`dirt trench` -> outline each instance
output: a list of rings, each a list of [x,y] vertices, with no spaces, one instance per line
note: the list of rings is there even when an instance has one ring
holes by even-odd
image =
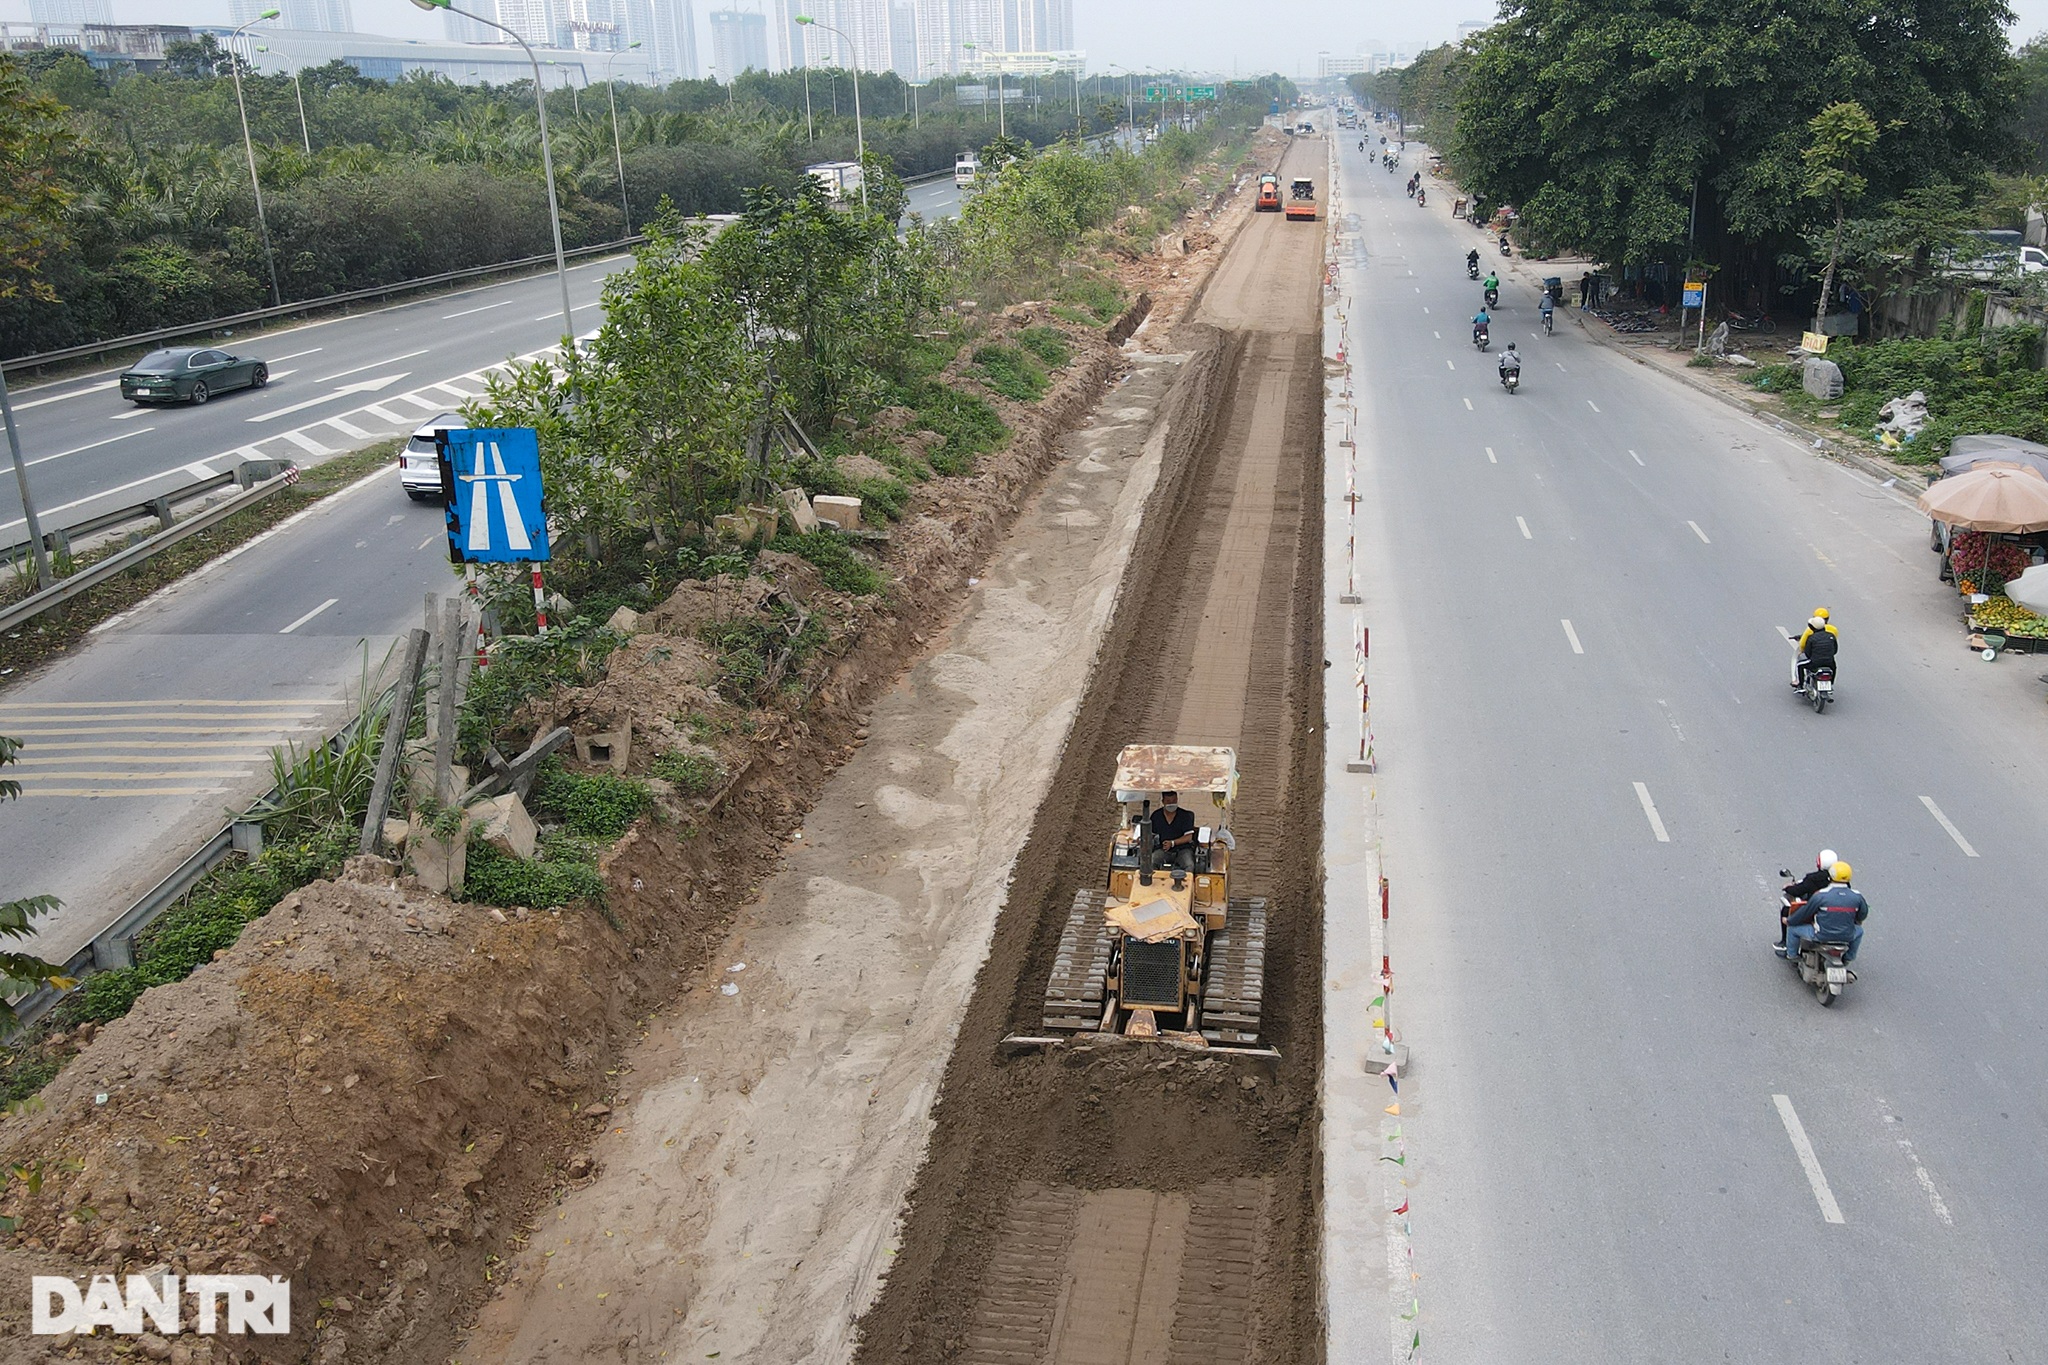
[[[928,1161],[914,1190],[901,1247],[878,1304],[862,1320],[861,1362],[964,1362],[968,1365],[1180,1365],[1321,1360],[1315,1262],[1318,1234],[1314,1106],[1320,1050],[1319,737],[1321,352],[1317,309],[1324,227],[1258,216],[1235,242],[1182,335],[1201,350],[1181,381],[1214,389],[1207,419],[1177,429],[1105,642],[1047,798],[1037,814],[943,1084]],[[1113,815],[1107,796],[1116,751],[1132,741],[1222,744],[1236,748],[1242,777],[1233,894],[1265,895],[1271,905],[1264,1034],[1282,1056],[1275,1072],[1140,1046],[1074,1047],[1011,1058],[999,1045],[1008,1032],[1039,1033],[1040,997],[1074,888],[1099,884]],[[1323,145],[1307,141],[1290,152],[1285,173],[1322,176]]]

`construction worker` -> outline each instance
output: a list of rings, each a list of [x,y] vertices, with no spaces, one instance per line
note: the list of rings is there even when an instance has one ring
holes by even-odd
[[[1157,862],[1160,867],[1176,867],[1189,872],[1195,871],[1195,850],[1196,826],[1192,812],[1179,806],[1177,792],[1169,790],[1161,792],[1161,806],[1151,813],[1150,819]]]

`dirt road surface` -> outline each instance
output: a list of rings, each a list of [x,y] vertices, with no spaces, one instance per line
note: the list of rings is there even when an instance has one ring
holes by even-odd
[[[1209,419],[1172,445],[1105,648],[1028,841],[944,1081],[930,1153],[882,1299],[862,1323],[862,1362],[967,1362],[971,1365],[1165,1365],[1316,1361],[1314,1101],[1320,1027],[1316,828],[1321,801],[1318,740],[1321,379],[1318,303],[1325,226],[1257,215],[1231,249],[1188,328],[1201,342],[1180,383]],[[1266,897],[1271,906],[1263,1032],[1283,1056],[1276,1071],[1134,1044],[1004,1056],[999,1040],[1010,1031],[1037,1033],[1042,990],[1074,889],[1100,884],[1114,809],[1106,796],[1115,752],[1133,741],[1234,746],[1242,775],[1232,893]],[[1290,152],[1282,174],[1323,176],[1323,143],[1306,138]]]

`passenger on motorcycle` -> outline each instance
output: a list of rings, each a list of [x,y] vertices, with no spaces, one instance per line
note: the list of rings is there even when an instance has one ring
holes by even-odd
[[[1791,686],[1795,689],[1803,688],[1812,664],[1834,665],[1838,650],[1838,631],[1830,622],[1830,614],[1827,608],[1818,606],[1797,641]]]
[[[1839,860],[1833,849],[1822,849],[1817,857],[1814,870],[1782,888],[1787,903],[1803,903],[1832,882],[1832,866]],[[1775,952],[1781,952],[1785,946],[1786,917],[1789,913],[1789,907],[1782,912],[1780,934],[1771,946]]]
[[[1830,868],[1830,885],[1817,892],[1789,917],[1787,928],[1787,943],[1782,955],[1795,962],[1806,942],[1846,943],[1848,948],[1843,961],[1852,963],[1860,947],[1869,910],[1866,898],[1851,886],[1852,869],[1848,863],[1838,861]]]

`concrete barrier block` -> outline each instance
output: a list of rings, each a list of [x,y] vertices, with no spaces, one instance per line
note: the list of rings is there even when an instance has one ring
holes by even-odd
[[[816,531],[821,523],[801,488],[784,489],[778,495],[787,519],[791,521],[797,533],[806,534]]]
[[[860,526],[862,503],[861,498],[832,495],[818,495],[812,499],[812,508],[818,520],[844,530],[856,529]]]
[[[522,860],[532,859],[537,848],[537,827],[518,796],[510,792],[500,796],[476,803],[468,808],[467,815],[480,829],[487,842],[509,856]]]
[[[462,890],[466,865],[466,835],[462,831],[446,839],[435,834],[415,816],[411,823],[407,837],[407,853],[416,877],[427,890],[456,897]]]
[[[629,607],[619,606],[606,621],[607,628],[628,635],[636,633],[640,626],[641,614]]]
[[[618,773],[625,772],[630,755],[632,734],[630,718],[618,729],[606,732],[578,735],[573,739],[579,761],[596,766],[605,766]]]

